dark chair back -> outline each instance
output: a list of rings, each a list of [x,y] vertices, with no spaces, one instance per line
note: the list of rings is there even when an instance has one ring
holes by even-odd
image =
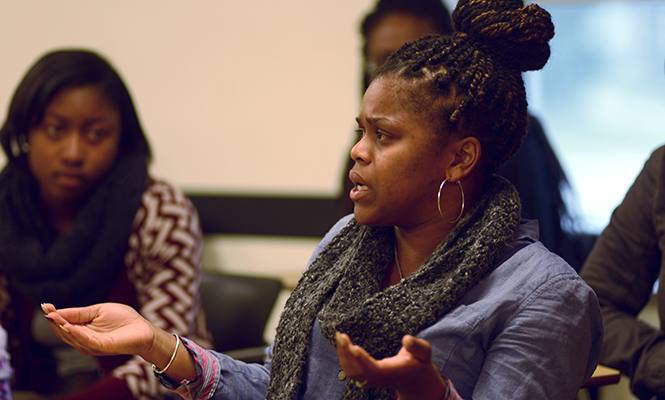
[[[202,280],[201,297],[202,305],[206,314],[208,326],[213,336],[213,344],[216,351],[232,354],[234,351],[251,348],[263,348],[267,345],[263,337],[266,326],[274,305],[283,286],[281,281],[275,278],[250,276],[245,276],[205,272]]]

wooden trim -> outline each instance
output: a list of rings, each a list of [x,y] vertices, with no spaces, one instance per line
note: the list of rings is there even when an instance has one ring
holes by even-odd
[[[607,367],[598,364],[592,376],[581,388],[592,388],[606,385],[615,384],[619,382],[621,374],[618,370]]]

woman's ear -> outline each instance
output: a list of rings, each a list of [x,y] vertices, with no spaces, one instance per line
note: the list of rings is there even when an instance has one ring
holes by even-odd
[[[455,153],[455,159],[449,169],[449,181],[454,182],[458,181],[467,176],[479,166],[482,152],[481,144],[477,138],[470,136],[454,141],[451,145]]]

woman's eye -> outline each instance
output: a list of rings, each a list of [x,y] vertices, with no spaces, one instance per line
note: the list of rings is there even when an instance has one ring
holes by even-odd
[[[379,130],[371,130],[372,137],[379,141],[387,139],[389,136],[385,133]],[[360,129],[355,130],[356,136],[356,143],[363,139],[367,133],[366,133],[364,129]]]
[[[62,133],[63,129],[61,126],[52,124],[50,124],[46,126],[46,132],[49,136],[56,137],[60,134]]]
[[[376,136],[377,140],[384,140],[389,138],[390,136],[384,132],[380,131],[382,130],[377,130],[376,132]]]
[[[100,129],[92,129],[87,132],[88,139],[92,142],[96,142],[102,139],[105,135],[105,131]]]

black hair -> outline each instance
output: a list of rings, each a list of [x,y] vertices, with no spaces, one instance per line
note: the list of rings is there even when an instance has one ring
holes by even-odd
[[[379,0],[374,7],[364,18],[360,26],[360,30],[363,41],[363,55],[366,54],[367,40],[370,33],[381,21],[386,15],[394,13],[401,13],[408,14],[431,21],[436,33],[443,35],[450,34],[453,32],[452,22],[449,10],[441,0]],[[364,92],[370,84],[370,78],[367,73],[367,60],[363,56],[363,82]]]
[[[413,83],[418,95],[413,98],[414,107],[430,113],[438,113],[435,119],[441,132],[477,137],[483,146],[483,160],[488,172],[493,172],[515,153],[525,134],[528,120],[526,95],[521,71],[542,69],[550,55],[549,40],[554,36],[554,27],[549,13],[535,4],[525,7],[522,0],[460,0],[453,14],[453,21],[456,32],[447,36],[431,35],[404,45],[390,57],[378,71],[375,79],[382,76],[394,75]]]
[[[46,108],[53,97],[61,90],[68,87],[79,87],[89,85],[99,85],[108,99],[119,111],[122,125],[120,148],[121,154],[144,154],[148,163],[151,159],[151,152],[149,144],[140,123],[130,94],[125,84],[117,72],[108,61],[93,51],[81,49],[62,49],[46,53],[33,64],[19,83],[10,102],[6,119],[0,130],[0,142],[9,162],[15,163],[24,171],[28,170],[25,151],[20,148],[26,140],[29,130],[40,124]]]
[[[451,18],[449,11],[445,5],[441,0],[379,0],[372,11],[365,16],[360,27],[362,36],[366,40],[369,33],[385,15],[396,12],[410,14],[425,19],[431,20],[438,34],[449,34],[453,32],[453,28]]]

